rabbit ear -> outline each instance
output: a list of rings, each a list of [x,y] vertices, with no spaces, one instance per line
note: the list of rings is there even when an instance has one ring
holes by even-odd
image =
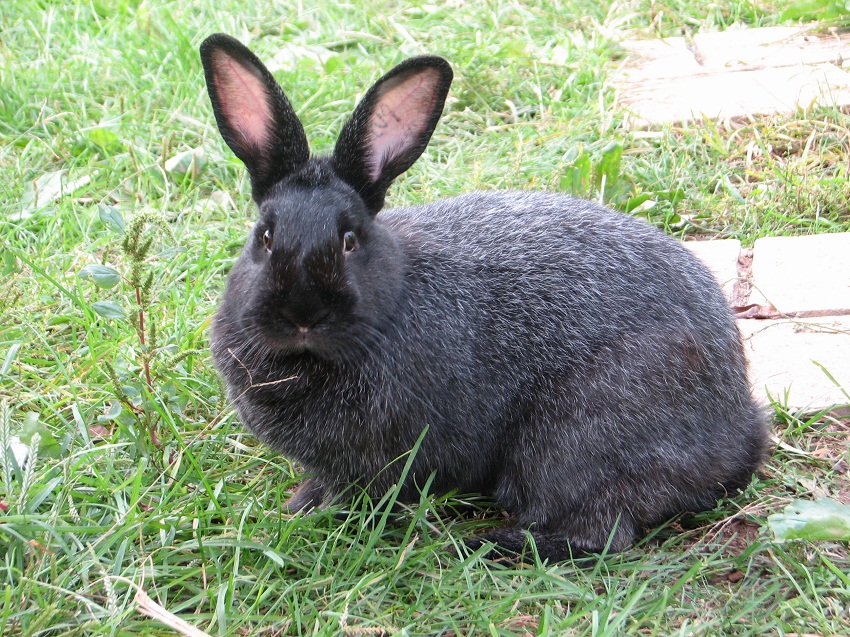
[[[251,178],[254,198],[259,201],[272,185],[295,170],[309,159],[309,149],[303,127],[279,85],[269,71],[251,51],[237,40],[225,34],[213,34],[202,43],[200,50],[208,91],[220,132],[228,145],[245,164]]]
[[[366,94],[341,132],[333,154],[333,160],[337,173],[360,193],[370,210],[375,214],[382,208],[387,188],[395,178],[410,167],[423,152],[441,115],[453,74],[448,61],[436,56],[419,56],[404,61],[380,79]]]

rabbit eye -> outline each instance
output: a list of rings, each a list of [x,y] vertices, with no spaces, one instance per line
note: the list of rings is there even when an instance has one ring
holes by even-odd
[[[343,244],[344,252],[348,253],[352,251],[358,247],[357,237],[353,231],[346,231],[343,236]]]
[[[273,236],[271,229],[266,229],[264,233],[262,238],[264,246],[267,251],[271,252]]]

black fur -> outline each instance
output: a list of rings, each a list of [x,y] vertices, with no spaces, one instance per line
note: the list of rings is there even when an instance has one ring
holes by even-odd
[[[304,158],[272,184],[254,174],[257,166],[290,166],[293,156],[245,157],[261,216],[234,268],[212,327],[212,354],[242,421],[263,441],[301,463],[313,476],[290,502],[293,509],[312,507],[356,483],[378,497],[399,479],[405,455],[429,427],[401,493],[402,499],[418,499],[416,488],[435,472],[434,491],[484,492],[516,515],[518,525],[483,536],[508,552],[522,552],[530,529],[542,558],[561,560],[584,552],[626,549],[642,526],[659,522],[678,512],[711,509],[721,497],[746,485],[765,452],[767,433],[763,415],[751,397],[738,332],[721,291],[706,268],[681,245],[645,223],[585,201],[554,194],[519,192],[474,193],[418,207],[389,209],[376,216],[390,181],[413,163],[425,147],[440,114],[451,77],[446,61],[431,56],[408,60],[381,79],[358,106],[330,158]],[[212,48],[251,61],[271,100],[285,100],[281,91],[258,61],[219,34],[202,46],[208,82],[215,82]],[[408,93],[431,110],[409,109],[416,121],[392,129],[402,147],[375,141],[375,108],[400,113]],[[304,132],[294,115],[269,122],[276,143],[255,152],[286,152]],[[209,90],[218,121],[227,121],[218,92]],[[390,92],[397,76],[412,78],[399,96]],[[379,164],[362,161],[378,144]],[[271,112],[291,112],[288,103],[272,105]]]

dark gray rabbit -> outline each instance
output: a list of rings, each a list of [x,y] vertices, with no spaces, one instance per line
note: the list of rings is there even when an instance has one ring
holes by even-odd
[[[682,245],[641,221],[565,195],[523,192],[478,192],[417,207],[382,210],[388,185],[422,154],[439,118],[453,76],[448,62],[434,55],[408,58],[379,80],[366,94],[343,129],[331,157],[311,157],[303,128],[275,79],[252,52],[229,36],[217,33],[200,46],[208,89],[221,135],[248,169],[260,217],[232,271],[212,328],[212,353],[243,423],[264,442],[302,464],[311,475],[289,504],[294,511],[316,506],[356,484],[378,497],[399,480],[406,456],[427,428],[400,497],[417,500],[417,489],[433,474],[432,491],[484,492],[516,516],[516,524],[470,541],[493,540],[499,552],[523,553],[529,529],[541,557],[559,561],[578,553],[626,549],[642,527],[681,512],[709,509],[726,494],[747,485],[764,454],[767,432],[763,414],[751,397],[739,335],[721,291],[707,270]]]

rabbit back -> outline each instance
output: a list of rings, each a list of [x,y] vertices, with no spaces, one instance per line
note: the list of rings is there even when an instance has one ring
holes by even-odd
[[[710,509],[720,498],[746,485],[764,456],[767,436],[764,413],[751,396],[739,334],[724,296],[708,269],[680,244],[645,223],[590,203],[559,195],[532,193],[478,193],[421,208],[390,210],[383,220],[409,233],[409,272],[426,272],[433,278],[408,287],[422,291],[421,299],[410,293],[406,334],[416,331],[413,319],[442,295],[441,324],[432,331],[432,343],[455,344],[456,350],[444,349],[445,360],[466,362],[456,376],[470,376],[469,390],[478,404],[452,404],[450,395],[436,395],[431,403],[449,405],[454,422],[488,432],[469,440],[468,457],[486,458],[499,475],[491,476],[491,490],[501,504],[518,515],[519,527],[556,528],[558,538],[574,518],[582,521],[569,530],[573,548],[603,548],[614,528],[621,530],[614,548],[628,546],[638,525],[654,523],[680,511]],[[438,378],[451,377],[451,369],[440,370]]]

